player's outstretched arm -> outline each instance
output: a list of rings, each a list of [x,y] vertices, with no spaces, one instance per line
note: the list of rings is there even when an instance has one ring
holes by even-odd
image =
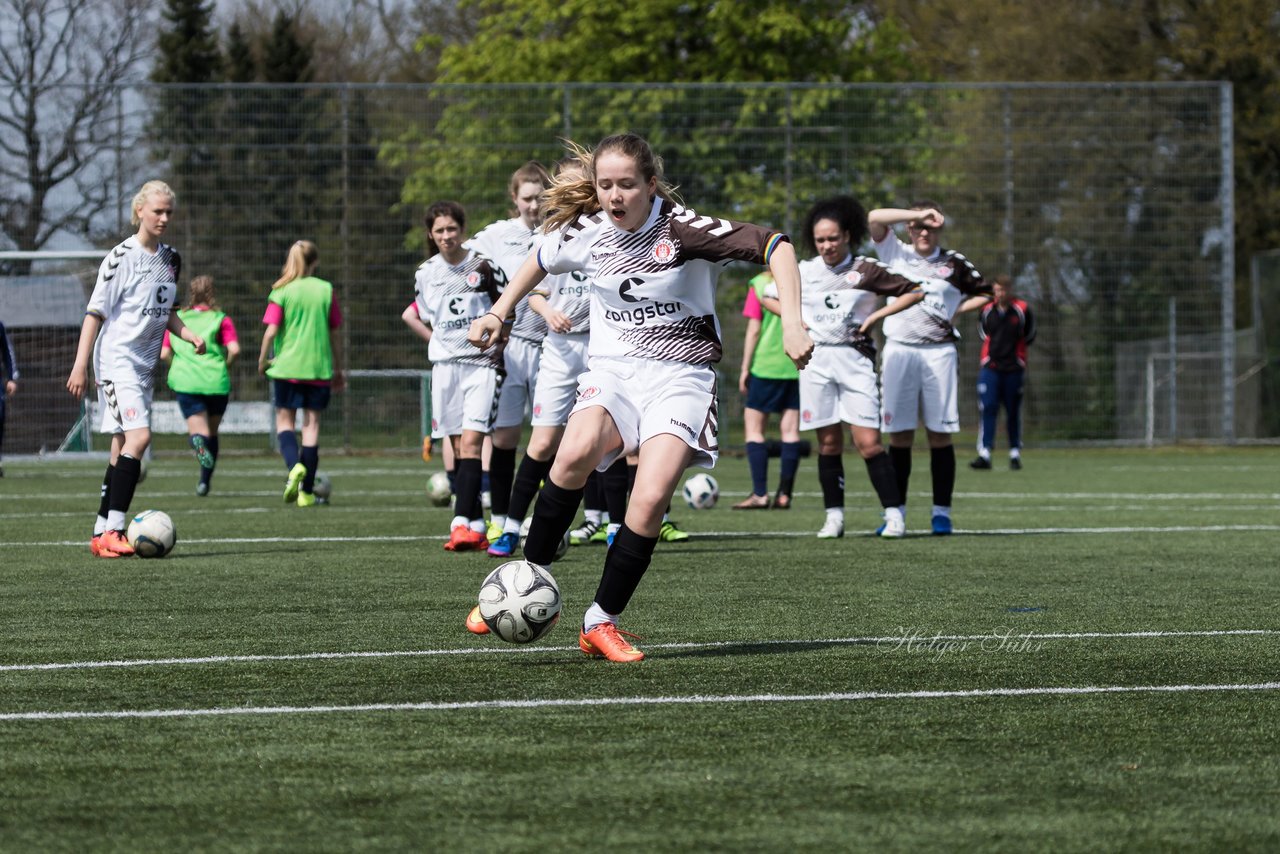
[[[917,290],[897,298],[891,304],[887,304],[878,309],[866,318],[858,330],[863,334],[867,334],[874,328],[875,324],[887,317],[900,312],[922,301],[925,295],[923,290]]]
[[[876,242],[882,241],[890,229],[896,224],[917,222],[932,229],[941,228],[945,223],[945,216],[937,209],[910,209],[884,208],[872,210],[867,216],[870,237]]]
[[[518,302],[544,280],[547,274],[540,266],[536,252],[530,255],[522,265],[489,312],[472,322],[468,332],[468,342],[484,351],[497,343],[507,318],[512,317]]]
[[[794,248],[789,242],[782,242],[776,246],[768,261],[769,268],[777,285],[783,334],[784,350],[799,369],[803,369],[811,358],[814,345],[803,323],[801,308],[801,287],[799,270]]]
[[[171,334],[176,334],[183,340],[193,345],[197,355],[203,355],[206,350],[206,345],[202,337],[195,333],[182,321],[177,312],[173,311],[169,315],[168,328]]]

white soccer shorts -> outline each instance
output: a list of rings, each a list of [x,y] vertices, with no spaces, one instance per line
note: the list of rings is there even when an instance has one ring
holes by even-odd
[[[593,358],[588,371],[580,377],[574,412],[599,405],[608,411],[623,441],[623,449],[600,460],[597,470],[605,471],[617,458],[636,453],[644,442],[657,435],[670,434],[680,437],[694,452],[692,465],[712,469],[718,457],[718,421],[715,372],[710,366],[627,358]]]
[[[502,385],[494,428],[521,426],[524,422],[527,409],[532,400],[537,382],[542,351],[540,344],[521,338],[511,336],[504,350],[506,377]]]
[[[938,433],[954,433],[959,431],[957,352],[954,344],[904,344],[889,340],[884,347],[881,371],[883,430],[891,433],[912,430],[922,421],[926,429]]]
[[[101,413],[100,432],[110,434],[117,434],[136,429],[149,428],[153,396],[153,387],[149,385],[144,386],[135,382],[116,382],[104,380],[97,385],[99,409]]]
[[[488,434],[492,432],[499,394],[500,383],[498,370],[490,366],[453,362],[437,362],[432,367],[432,438],[461,435],[464,429]]]
[[[556,427],[566,424],[575,402],[579,376],[587,370],[588,333],[564,334],[550,333],[544,342],[533,404],[531,426]]]
[[[814,349],[811,360],[800,374],[799,383],[801,410],[800,429],[807,430],[842,423],[879,430],[881,422],[880,395],[874,363],[851,346],[817,345]]]

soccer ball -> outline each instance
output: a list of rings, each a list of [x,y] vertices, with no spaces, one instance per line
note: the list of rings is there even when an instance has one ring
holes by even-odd
[[[448,506],[452,496],[452,492],[447,473],[443,471],[438,471],[429,478],[427,485],[427,493],[432,505],[440,507]]]
[[[501,564],[486,577],[480,589],[478,603],[481,617],[493,633],[503,640],[514,643],[529,643],[545,635],[557,623],[562,605],[558,585],[550,573],[535,564],[522,560],[515,560]]]
[[[709,509],[715,505],[719,496],[719,488],[715,479],[706,473],[697,473],[686,480],[683,489],[683,496],[689,507],[700,510]]]
[[[314,480],[312,493],[320,503],[328,503],[332,490],[331,479],[325,474],[317,473]]]
[[[128,526],[127,539],[138,557],[147,558],[163,557],[173,549],[176,543],[176,530],[170,516],[162,511],[154,510],[145,510],[133,517]]]

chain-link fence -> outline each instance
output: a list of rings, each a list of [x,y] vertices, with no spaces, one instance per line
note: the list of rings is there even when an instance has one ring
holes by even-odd
[[[307,237],[321,245],[321,275],[335,281],[344,310],[349,367],[363,372],[326,422],[327,442],[352,448],[417,447],[421,394],[416,380],[382,372],[426,368],[424,348],[400,321],[422,253],[421,213],[429,202],[448,197],[466,205],[471,231],[512,214],[505,194],[510,173],[530,158],[550,164],[563,154],[562,136],[590,145],[612,131],[635,130],[650,139],[687,204],[704,213],[795,229],[815,198],[852,192],[869,208],[935,198],[950,216],[944,244],[965,253],[989,277],[1007,271],[1038,317],[1039,335],[1030,356],[1024,426],[1028,442],[1220,440],[1259,434],[1259,384],[1236,383],[1248,360],[1237,354],[1233,294],[1230,85],[1212,83],[1096,85],[760,85],[212,86],[136,86],[121,92],[118,125],[99,129],[116,165],[121,218],[104,226],[103,247],[127,235],[127,200],[146,177],[163,177],[179,194],[179,213],[167,237],[184,256],[184,276],[214,275],[222,306],[239,325],[247,356],[235,367],[234,398],[265,401],[267,386],[253,371],[266,296],[292,241]],[[749,268],[726,272],[719,297],[726,349],[724,403],[730,443],[737,434],[737,376],[744,325],[740,313]],[[20,345],[57,355],[24,354],[29,364],[52,372],[49,394],[56,393],[69,363],[61,331],[26,331]],[[961,317],[961,397],[964,425],[976,426],[977,320]],[[61,403],[51,422],[11,431],[13,453],[57,446],[76,416]],[[15,404],[10,419],[27,418]]]

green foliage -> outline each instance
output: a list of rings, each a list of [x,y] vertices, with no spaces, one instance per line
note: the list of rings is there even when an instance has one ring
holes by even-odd
[[[166,0],[163,16],[169,27],[158,35],[157,44],[159,57],[150,78],[157,83],[206,83],[219,81],[221,77],[222,59],[215,33],[212,28],[213,5],[202,0]]]

